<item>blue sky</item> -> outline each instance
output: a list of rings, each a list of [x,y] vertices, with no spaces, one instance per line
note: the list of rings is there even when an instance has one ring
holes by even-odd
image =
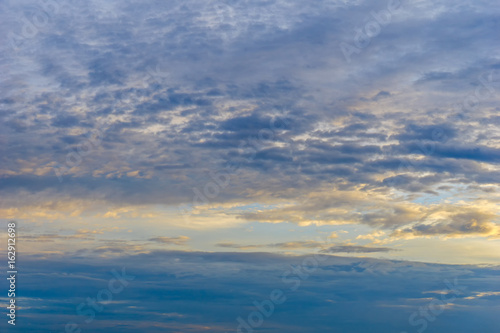
[[[244,318],[275,289],[287,289],[280,278],[291,264],[299,265],[304,258],[325,258],[303,284],[254,331],[331,332],[419,332],[493,332],[499,323],[493,314],[499,308],[498,270],[500,259],[499,183],[500,175],[500,112],[499,3],[491,0],[465,1],[206,0],[138,1],[0,0],[0,223],[17,222],[19,235],[23,309],[19,330],[33,332],[62,331],[66,322],[83,320],[74,310],[85,299],[100,292],[112,277],[110,270],[125,267],[137,277],[82,330],[98,331],[237,332],[238,316]],[[443,310],[435,320],[410,318],[413,312],[448,293],[445,281],[457,278],[468,289],[438,309]]]

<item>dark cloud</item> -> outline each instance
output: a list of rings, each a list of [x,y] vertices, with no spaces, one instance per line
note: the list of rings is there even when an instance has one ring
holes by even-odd
[[[52,121],[51,125],[57,127],[73,127],[80,124],[80,120],[78,117],[69,115],[70,116],[63,115],[59,115]]]
[[[372,97],[372,100],[377,101],[381,99],[386,98],[391,96],[390,92],[384,91],[380,91],[379,93]]]
[[[422,236],[430,236],[441,235],[452,236],[475,235],[490,235],[496,237],[500,237],[500,228],[492,222],[495,217],[495,215],[485,213],[478,211],[468,211],[470,212],[457,213],[453,214],[449,217],[449,221],[443,221],[431,224],[418,224],[411,227],[395,231],[394,235],[399,237],[407,235]]]
[[[103,143],[84,158],[77,174],[71,174],[72,186],[106,189],[106,196],[117,202],[124,196],[115,188],[129,188],[129,179],[113,171],[125,169],[138,170],[144,178],[133,179],[136,196],[158,201],[148,195],[150,182],[176,193],[180,187],[171,184],[182,178],[185,193],[205,179],[199,165],[219,169],[229,160],[238,160],[243,177],[232,179],[237,188],[251,187],[251,192],[260,188],[283,192],[304,183],[312,192],[317,185],[327,182],[339,187],[392,187],[413,193],[432,194],[432,187],[456,179],[467,185],[486,182],[494,177],[490,168],[466,162],[498,163],[498,153],[492,143],[492,131],[473,122],[466,123],[448,121],[449,106],[461,102],[481,84],[478,78],[484,71],[497,69],[499,61],[471,50],[491,50],[495,44],[492,32],[498,23],[487,5],[469,3],[462,6],[449,2],[442,4],[453,9],[437,13],[435,20],[428,16],[429,9],[419,5],[404,5],[399,19],[393,20],[348,67],[339,53],[339,40],[352,40],[355,26],[364,22],[369,12],[382,10],[375,4],[344,5],[303,3],[287,6],[275,1],[251,4],[247,2],[203,3],[194,0],[186,2],[113,3],[109,9],[95,5],[72,3],[32,40],[33,46],[17,51],[30,57],[36,66],[25,70],[34,80],[19,79],[14,68],[6,73],[6,87],[1,98],[9,109],[7,118],[0,129],[10,142],[2,152],[2,164],[11,172],[31,169],[21,165],[21,160],[32,161],[32,170],[47,168],[56,163],[64,165],[69,152],[86,140],[80,134],[96,128],[103,117],[116,125],[103,136]],[[50,171],[31,184],[21,182],[20,188],[41,191],[52,181]],[[494,116],[486,109],[471,115],[476,122],[494,124]],[[470,46],[453,42],[442,23],[447,21]],[[401,170],[402,161],[414,158],[424,154],[425,159],[407,170]],[[255,155],[237,150],[242,142],[255,143]],[[245,196],[235,188],[233,193],[225,192],[215,200]],[[259,140],[259,132],[269,129],[274,130],[274,137]],[[4,61],[20,66],[13,54],[7,52]],[[455,51],[465,60],[459,64],[450,60]],[[419,98],[403,92],[405,88],[418,89]],[[434,97],[435,89],[446,90],[446,96]],[[48,82],[43,90],[34,84],[36,80]],[[404,175],[408,173],[431,172],[431,176]],[[388,101],[401,110],[386,109]],[[275,129],[270,125],[274,116],[278,120]],[[480,101],[486,108],[491,100]],[[452,64],[444,71],[442,63]],[[391,171],[399,174],[381,177]],[[91,198],[93,191],[83,191]]]

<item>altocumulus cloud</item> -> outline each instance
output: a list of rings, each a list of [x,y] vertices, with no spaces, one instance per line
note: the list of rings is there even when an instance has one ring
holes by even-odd
[[[398,190],[412,197],[429,198],[440,195],[444,185],[463,192],[493,204],[499,198],[485,195],[481,188],[497,186],[499,154],[494,139],[500,62],[495,55],[498,10],[490,2],[444,1],[434,4],[404,2],[390,24],[347,66],[338,47],[338,40],[350,40],[355,23],[384,8],[368,2],[345,3],[325,2],[225,2],[193,0],[143,3],[108,1],[106,6],[69,2],[56,14],[51,15],[49,24],[15,50],[11,50],[6,35],[1,49],[7,69],[2,82],[0,123],[3,145],[0,190],[6,198],[0,207],[7,218],[25,218],[38,215],[52,216],[50,202],[62,202],[68,207],[76,199],[89,210],[100,211],[106,206],[165,205],[191,204],[194,194],[192,189],[207,184],[207,173],[223,170],[228,161],[238,166],[238,177],[232,177],[231,184],[210,201],[214,204],[228,202],[243,204],[274,201],[277,205],[308,193],[312,194],[333,188],[339,195],[332,204],[362,211],[349,217],[322,206],[316,217],[303,206],[294,219],[301,223],[364,223],[377,227],[392,227],[398,219],[402,224],[427,223],[415,210],[393,194]],[[89,134],[102,123],[113,124],[102,133],[102,144],[83,156],[80,164],[69,169],[62,184],[55,180],[54,168],[67,163],[68,154],[78,150]],[[380,198],[359,208],[338,198],[354,190]],[[268,127],[273,113],[284,122],[271,138],[259,140],[259,131]],[[479,88],[480,100],[474,100],[474,111],[454,107]],[[22,14],[22,3],[10,6],[2,15],[12,18]],[[20,32],[23,27],[23,19],[11,25],[3,21],[7,31]],[[252,150],[240,151],[240,141],[258,142]],[[372,211],[379,199],[394,204]],[[245,218],[263,220],[258,214],[245,213]],[[448,228],[433,228],[447,233]],[[446,26],[454,27],[452,36]],[[98,192],[99,202],[92,200]]]

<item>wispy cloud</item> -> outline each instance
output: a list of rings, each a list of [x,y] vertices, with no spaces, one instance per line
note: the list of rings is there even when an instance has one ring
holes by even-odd
[[[397,249],[390,248],[384,247],[372,247],[368,246],[350,245],[338,245],[327,248],[321,251],[323,253],[371,253],[382,252],[397,251]]]
[[[168,237],[160,236],[162,237],[158,237],[150,238],[149,241],[172,245],[186,245],[190,238],[185,236],[172,237]]]

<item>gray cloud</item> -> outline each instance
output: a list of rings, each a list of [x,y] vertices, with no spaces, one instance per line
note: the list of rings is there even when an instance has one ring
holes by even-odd
[[[149,241],[156,242],[164,244],[179,245],[186,245],[186,243],[189,239],[190,238],[185,236],[173,237],[166,237],[162,236],[160,237],[156,237],[149,239]]]
[[[288,249],[318,248],[321,248],[325,246],[324,242],[310,241],[291,241],[289,242],[275,243],[256,245],[245,245],[237,244],[229,242],[225,242],[217,243],[216,246],[226,248],[243,249],[271,248]]]
[[[372,247],[368,246],[348,245],[336,245],[338,246],[333,246],[328,248],[321,251],[323,253],[367,253],[386,252],[395,251],[396,249],[389,248],[385,247]]]

